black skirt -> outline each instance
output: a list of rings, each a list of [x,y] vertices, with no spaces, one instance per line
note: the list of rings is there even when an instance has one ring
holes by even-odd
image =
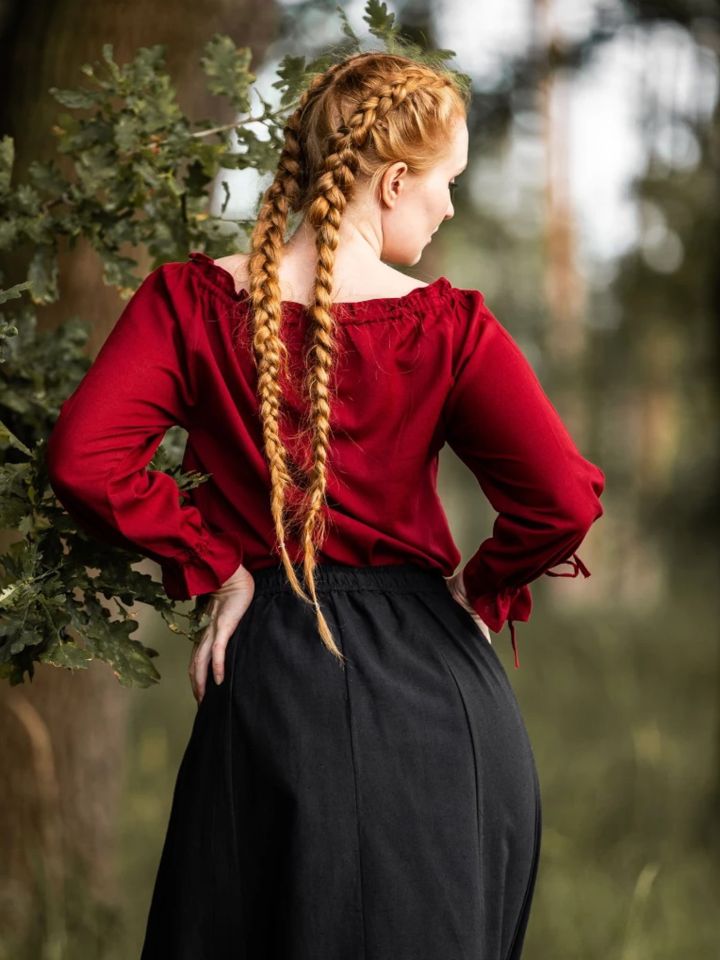
[[[224,683],[215,685],[211,670],[177,777],[170,818],[151,903],[141,960],[516,960],[520,957],[535,885],[540,850],[541,812],[539,784],[532,750],[517,701],[503,665],[471,615],[452,598],[441,573],[412,564],[355,567],[325,563],[315,569],[318,597],[337,645],[348,659],[344,669],[318,638],[313,608],[292,593],[282,566],[256,571],[254,598],[228,642]]]

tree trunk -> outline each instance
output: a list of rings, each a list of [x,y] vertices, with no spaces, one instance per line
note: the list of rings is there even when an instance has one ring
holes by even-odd
[[[0,689],[0,705],[3,710],[0,741],[0,794],[4,800],[0,877],[4,893],[0,906],[3,946],[8,956],[65,957],[70,930],[74,945],[93,939],[93,956],[103,954],[97,908],[112,914],[116,898],[114,847],[126,743],[128,694],[105,664],[93,663],[87,671],[72,672],[39,666],[34,681],[11,689],[6,683]],[[112,43],[116,62],[130,60],[140,46],[165,45],[167,70],[174,79],[181,107],[188,115],[211,114],[223,123],[233,119],[229,107],[207,94],[199,60],[202,47],[217,32],[233,36],[240,45],[250,46],[259,59],[276,30],[274,5],[254,6],[250,17],[247,3],[180,0],[151,3],[132,1],[89,4],[76,0],[0,2],[0,73],[7,96],[0,97],[0,129],[14,138],[16,153],[15,182],[23,181],[29,163],[48,159],[55,152],[50,127],[61,107],[47,89],[83,86],[80,64],[100,60],[102,43]],[[73,313],[97,323],[93,354],[119,315],[121,301],[102,283],[99,259],[82,242],[72,251],[65,251],[61,269],[63,298],[41,311],[41,321],[51,326]],[[5,286],[25,277],[23,268],[33,251],[24,250],[3,255]]]

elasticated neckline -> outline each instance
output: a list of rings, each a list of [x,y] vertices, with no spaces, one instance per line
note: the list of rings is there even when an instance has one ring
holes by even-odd
[[[336,302],[332,306],[351,321],[375,315],[381,317],[393,316],[416,307],[418,303],[429,304],[437,302],[445,295],[452,285],[447,277],[441,276],[425,286],[417,287],[400,297],[382,297],[365,300]],[[191,251],[189,255],[190,261],[199,267],[206,279],[217,289],[233,300],[239,302],[249,302],[249,293],[246,289],[237,290],[232,276],[229,271],[219,265],[207,254],[201,251]],[[304,314],[308,309],[306,305],[290,300],[282,300],[282,307],[296,314]]]

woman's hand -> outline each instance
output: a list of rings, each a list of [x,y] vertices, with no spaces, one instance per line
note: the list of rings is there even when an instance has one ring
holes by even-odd
[[[489,628],[486,624],[471,606],[467,597],[462,578],[462,570],[460,570],[452,576],[446,579],[446,583],[450,592],[454,599],[470,613],[478,625],[488,641],[492,644]]]
[[[254,580],[250,572],[241,564],[229,579],[224,582],[218,590],[212,593],[205,612],[210,616],[211,622],[204,632],[199,643],[194,646],[189,666],[189,674],[193,693],[199,706],[205,692],[205,685],[208,673],[208,662],[212,661],[213,675],[216,683],[220,684],[224,678],[225,653],[228,641],[252,601],[254,593]]]

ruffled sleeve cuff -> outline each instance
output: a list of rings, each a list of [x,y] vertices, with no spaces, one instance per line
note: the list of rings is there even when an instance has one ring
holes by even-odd
[[[513,587],[507,587],[494,593],[488,593],[474,596],[463,580],[470,604],[486,624],[495,632],[499,632],[507,621],[508,623],[514,655],[514,664],[516,669],[520,666],[515,633],[514,621],[528,622],[532,608],[532,597],[529,584]]]
[[[468,600],[473,609],[494,632],[499,632],[507,621],[509,627],[514,656],[514,664],[516,668],[520,666],[515,633],[515,621],[528,622],[532,608],[532,596],[528,584],[512,587],[507,587],[494,593],[474,594],[463,578],[463,583]],[[556,572],[551,568],[543,572],[548,576],[575,577],[580,573],[586,578],[592,575],[576,552],[569,558],[561,563],[571,564],[572,571]]]
[[[244,553],[239,535],[231,532],[220,532],[209,536],[195,544],[193,549],[171,559],[163,560],[161,564],[163,586],[168,597],[175,600],[185,600],[197,595],[214,592],[235,572],[242,562]]]

